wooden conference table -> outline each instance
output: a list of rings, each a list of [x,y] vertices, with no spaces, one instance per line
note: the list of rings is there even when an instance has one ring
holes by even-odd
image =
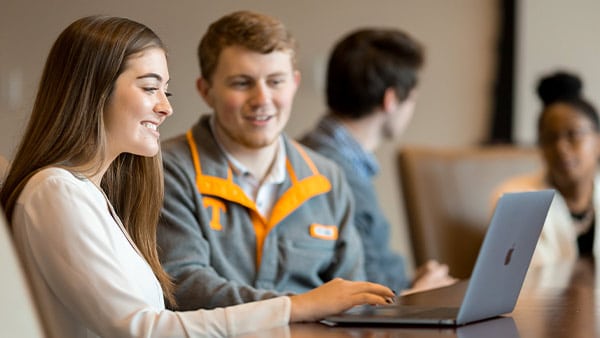
[[[455,328],[383,326],[353,326],[331,327],[318,323],[306,323],[296,324],[242,336],[242,337],[313,338],[325,337],[332,338],[381,338],[408,337],[412,338],[449,337],[471,338],[478,337],[492,338],[507,337],[535,338],[540,337],[549,338],[558,337],[579,338],[600,337],[600,313],[599,282],[593,260],[581,259],[573,263],[541,268],[531,268],[519,297],[515,310],[510,314],[496,318]],[[415,294],[409,297],[419,297],[423,299],[423,295]]]

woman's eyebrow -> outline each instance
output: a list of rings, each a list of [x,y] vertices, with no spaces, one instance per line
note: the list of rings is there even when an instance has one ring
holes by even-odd
[[[148,73],[137,77],[136,79],[153,78],[157,79],[157,80],[162,82],[163,80],[162,76],[156,73]],[[167,84],[169,81],[170,80],[167,80]]]

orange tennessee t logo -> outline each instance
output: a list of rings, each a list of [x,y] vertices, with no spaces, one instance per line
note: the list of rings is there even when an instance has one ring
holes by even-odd
[[[226,208],[225,204],[220,200],[209,197],[203,197],[203,205],[205,209],[212,208],[210,227],[214,230],[221,231],[223,227],[220,222],[221,211],[225,212]]]

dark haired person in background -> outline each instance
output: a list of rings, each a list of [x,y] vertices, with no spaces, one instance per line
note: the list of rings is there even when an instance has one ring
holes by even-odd
[[[356,202],[354,221],[360,234],[365,254],[365,268],[368,280],[383,284],[400,291],[409,288],[415,291],[446,285],[455,281],[448,274],[448,267],[433,260],[419,268],[413,282],[406,274],[403,257],[395,253],[389,248],[390,226],[378,203],[373,180],[378,171],[378,163],[373,153],[383,140],[391,140],[402,133],[412,117],[416,99],[416,89],[418,74],[424,58],[421,45],[404,32],[394,29],[360,29],[349,34],[336,44],[329,59],[327,74],[327,101],[329,110],[316,127],[301,139],[302,143],[336,162],[344,171]]]
[[[600,249],[596,238],[595,225],[600,209],[600,177],[598,173],[598,162],[600,155],[600,126],[598,114],[593,105],[582,96],[582,82],[576,75],[564,72],[557,72],[541,78],[537,88],[537,92],[543,104],[543,108],[538,120],[538,143],[546,168],[540,172],[512,178],[502,184],[493,195],[496,199],[502,192],[553,188],[558,192],[551,207],[531,264],[552,264],[562,260],[569,260],[581,256],[595,256]]]

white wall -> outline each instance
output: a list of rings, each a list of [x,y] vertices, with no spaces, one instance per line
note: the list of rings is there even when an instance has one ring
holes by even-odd
[[[99,1],[55,0],[3,0],[0,16],[0,146],[0,154],[11,157],[31,108],[38,80],[49,48],[61,30],[78,17],[91,14],[106,14],[131,17],[154,28],[170,48],[171,98],[176,113],[160,130],[164,138],[185,131],[206,108],[193,89],[198,70],[195,52],[198,41],[209,23],[226,13],[240,9],[252,9],[276,16],[285,22],[300,43],[299,65],[304,78],[296,98],[294,113],[286,131],[297,137],[312,126],[324,111],[323,84],[325,62],[332,44],[349,30],[365,25],[392,26],[407,30],[424,44],[427,50],[427,63],[421,80],[420,101],[412,124],[400,142],[444,146],[457,146],[477,143],[483,139],[487,129],[496,42],[497,6],[495,0],[458,0],[450,1],[428,0],[267,1],[252,0],[240,1],[179,0],[175,1],[107,0]],[[376,183],[384,209],[393,225],[393,246],[411,258],[405,230],[404,215],[394,161],[397,144],[386,144],[378,153],[382,163],[382,173]]]
[[[600,25],[598,18],[600,11],[600,2],[593,0],[523,0],[517,1],[519,14],[517,29],[519,38],[516,53],[515,120],[514,119],[515,140],[522,144],[534,144],[536,137],[536,127],[537,119],[542,107],[535,91],[540,76],[559,69],[567,70],[579,74],[584,83],[584,94],[598,109],[600,90],[600,68],[597,63],[600,52],[600,43],[598,36]]]

